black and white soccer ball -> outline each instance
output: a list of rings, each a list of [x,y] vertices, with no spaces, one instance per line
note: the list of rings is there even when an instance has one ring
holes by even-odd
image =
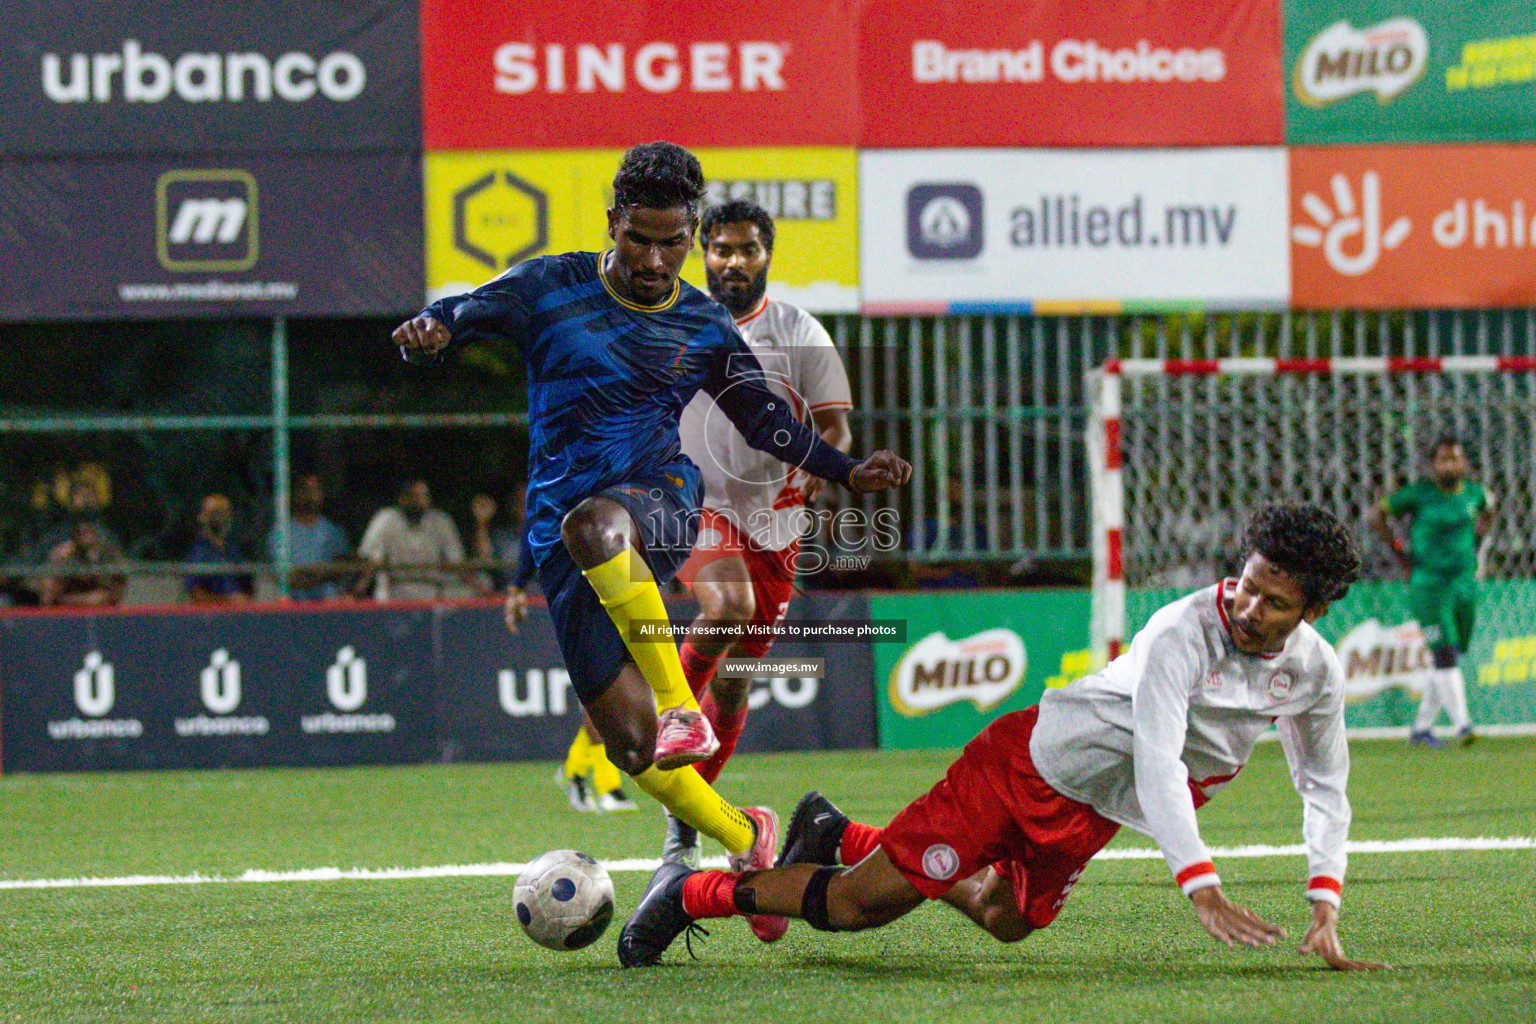
[[[556,951],[577,950],[589,945],[603,935],[612,919],[614,911],[614,891],[610,875],[593,857],[573,850],[555,850],[544,854],[529,864],[517,880],[514,889],[515,913],[525,932],[537,944]]]

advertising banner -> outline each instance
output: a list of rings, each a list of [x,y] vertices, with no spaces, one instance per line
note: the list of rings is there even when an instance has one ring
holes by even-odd
[[[439,717],[443,758],[454,760],[519,760],[563,758],[580,720],[580,707],[565,670],[551,620],[539,607],[515,636],[508,633],[496,608],[465,607],[438,609],[435,647],[439,652]],[[738,750],[868,749],[876,744],[872,654],[869,644],[779,643],[773,646],[774,658],[825,658],[826,678],[762,679],[752,682],[747,725]],[[788,611],[789,618],[867,620],[870,614],[868,600],[858,596],[834,597],[797,596]],[[694,614],[691,605],[671,607],[674,622],[684,623]]]
[[[254,151],[420,149],[420,75],[417,4],[411,0],[363,0],[317,3],[307,0],[254,0],[233,5],[151,0],[80,0],[66,5],[23,0],[7,5],[0,32],[0,156],[44,156]]]
[[[1291,237],[1293,301],[1300,308],[1509,307],[1536,303],[1536,148],[1524,146],[1421,146],[1413,147],[1315,147],[1291,149]]]
[[[624,0],[558,0],[534,5],[506,0],[427,0],[422,7],[425,138],[428,149],[490,149],[622,146],[660,137],[686,145],[853,145],[857,107],[853,5],[843,0],[790,0],[751,7],[692,4],[635,3]]]
[[[0,686],[3,690],[3,750],[5,771],[386,763],[424,760],[435,751],[430,611],[399,611],[382,614],[363,612],[267,612],[0,617]]]
[[[241,315],[377,315],[418,310],[422,296],[420,157],[409,154],[335,154],[295,156],[203,156],[178,160],[96,159],[0,162],[0,231],[9,242],[0,253],[0,319],[63,318],[71,319]]]
[[[1333,603],[1316,628],[1335,647],[1346,675],[1346,724],[1353,729],[1402,727],[1412,725],[1432,662],[1420,628],[1409,611],[1406,582],[1365,582],[1353,586],[1343,601]],[[1475,625],[1469,650],[1461,660],[1471,718],[1475,726],[1528,725],[1536,721],[1536,584],[1528,580],[1485,580],[1478,584]],[[1185,591],[1135,591],[1128,595],[1129,627],[1139,629],[1157,608],[1184,595]]]
[[[871,0],[860,5],[859,78],[863,146],[1130,146],[1279,144],[1284,136],[1278,0],[1216,0],[1210,3],[1152,4],[1122,0],[1092,4],[1043,3],[1014,0],[913,3],[908,0]]]
[[[84,615],[23,614],[0,617],[0,748],[5,772],[160,768],[418,762],[428,760],[521,760],[562,758],[581,718],[546,609],[536,608],[516,636],[507,633],[498,606],[478,604],[434,607],[371,607]],[[776,644],[774,656],[823,659],[826,678],[754,679],[743,751],[869,748],[876,744],[872,652],[869,643]],[[817,595],[794,600],[791,618],[866,621],[871,613],[866,597]],[[692,616],[691,607],[672,609],[679,623]]]
[[[878,693],[880,748],[912,749],[962,746],[999,715],[1037,704],[1046,687],[1061,686],[1089,671],[1088,630],[1091,598],[1087,590],[1035,590],[1027,591],[872,596],[871,616],[878,619],[906,619],[908,645],[881,644],[875,648],[875,682]]]
[[[1530,115],[1536,99],[1536,9],[1526,0],[1491,0],[1476,4],[1410,0],[1285,0],[1285,64],[1289,78],[1286,100],[1286,137],[1291,143],[1322,144],[1389,142],[1495,142],[1536,139],[1536,119]]]
[[[1286,240],[1286,160],[1283,148],[1235,148],[1176,150],[882,150],[861,152],[861,288],[866,312],[1102,311],[1190,307],[1273,307],[1285,304],[1290,292]]]
[[[516,263],[540,254],[600,250],[610,247],[605,211],[611,202],[611,183],[623,153],[622,149],[553,151],[429,152],[425,159],[428,291],[432,298],[468,291]],[[858,309],[858,165],[852,148],[809,147],[773,149],[697,149],[707,180],[706,205],[744,196],[760,203],[776,220],[776,240],[768,294],[818,312],[852,311]],[[684,279],[702,288],[705,284],[701,253],[696,247],[685,266]]]

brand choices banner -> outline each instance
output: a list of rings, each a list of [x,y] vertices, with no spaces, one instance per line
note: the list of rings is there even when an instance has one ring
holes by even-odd
[[[1286,240],[1286,156],[1275,147],[1168,150],[885,150],[860,153],[862,288],[866,311],[959,311],[1009,307],[1045,312],[1076,308],[1106,309],[1192,305],[1247,308],[1284,305],[1290,293]]]
[[[538,608],[516,637],[507,633],[497,606],[447,606],[429,609],[373,608],[173,614],[35,615],[0,617],[0,670],[4,771],[23,771],[410,762],[430,759],[517,760],[562,757],[580,719],[548,614]],[[824,658],[827,678],[754,680],[742,750],[865,748],[875,745],[872,649],[866,644],[783,644],[775,646],[776,656]],[[864,597],[797,598],[789,613],[800,618],[867,620],[870,606]]]
[[[557,0],[536,4],[502,0],[429,0],[423,6],[423,77],[426,148],[459,149],[625,146],[657,137],[688,145],[851,145],[855,140],[857,106],[853,6],[845,0],[787,0],[759,6],[645,3],[628,0]]]
[[[611,182],[622,156],[622,149],[549,151],[435,152],[425,156],[428,291],[432,298],[470,290],[519,261],[542,254],[577,250],[598,251],[609,247],[605,210],[612,203]],[[769,287],[770,294],[818,312],[853,311],[858,306],[858,163],[852,148],[803,147],[778,149],[696,149],[707,178],[706,203],[716,204],[735,197],[751,198],[766,209],[776,220],[776,242]],[[684,278],[701,288],[705,285],[701,251],[695,247],[684,270]]]
[[[353,315],[414,311],[421,302],[422,258],[420,161],[414,153],[199,157],[176,160],[86,159],[0,162],[0,228],[9,243],[0,250],[0,319],[53,318],[69,319],[223,315]]]
[[[78,0],[67,5],[23,0],[7,5],[0,30],[0,155],[137,155],[171,152],[420,149],[420,74],[416,0],[259,0],[236,4],[177,4],[140,0]]]
[[[1410,147],[1315,147],[1290,150],[1293,305],[1304,308],[1365,307],[1373,308],[1523,306],[1536,302],[1536,146],[1418,146]]]
[[[1035,590],[1031,591],[876,596],[870,599],[872,618],[906,620],[908,644],[879,644],[875,649],[875,680],[878,698],[881,749],[961,747],[997,716],[1037,703],[1046,687],[1060,686],[1089,671],[1088,635],[1090,597],[1087,591]]]
[[[1536,101],[1536,7],[1526,0],[1492,0],[1476,3],[1447,3],[1434,0],[1287,0],[1285,7],[1285,62],[1288,78],[1286,105],[1287,139],[1294,143],[1324,143],[1500,141],[1536,139],[1536,121],[1531,112]]]
[[[862,126],[859,143],[866,146],[1087,146],[1279,144],[1283,134],[1278,0],[1214,0],[1208,3],[1152,4],[1122,0],[1094,4],[883,0],[860,4],[859,73]]]

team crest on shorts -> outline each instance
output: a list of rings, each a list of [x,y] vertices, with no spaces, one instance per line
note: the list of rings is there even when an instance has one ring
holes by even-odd
[[[947,880],[955,874],[959,866],[959,858],[955,850],[947,844],[936,844],[929,847],[923,855],[922,864],[925,875],[932,880],[940,881]]]
[[[1268,694],[1273,701],[1281,702],[1289,698],[1294,684],[1294,678],[1290,673],[1282,671],[1274,674],[1270,679],[1268,685]]]

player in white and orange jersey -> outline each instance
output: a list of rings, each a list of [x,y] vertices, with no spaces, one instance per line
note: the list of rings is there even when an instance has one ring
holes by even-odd
[[[773,627],[782,619],[792,595],[801,537],[809,521],[805,506],[818,493],[822,481],[750,447],[709,396],[697,396],[683,412],[679,431],[684,452],[700,467],[704,485],[703,512],[693,554],[678,574],[700,602],[700,611],[680,652],[684,672],[720,742],[718,753],[696,767],[706,781],[714,781],[733,752],[746,719],[748,679],[715,677],[722,656],[761,658],[770,650]],[[813,316],[792,304],[767,298],[766,289],[775,240],[774,220],[758,205],[741,199],[707,209],[700,228],[709,292],[732,313],[737,327],[763,367],[768,385],[797,418],[814,426],[822,440],[843,451],[849,447],[850,388],[842,362],[826,331]],[[697,862],[697,833],[672,817],[663,859]]]
[[[1359,575],[1359,553],[1347,528],[1323,508],[1279,504],[1260,510],[1250,523],[1241,578],[1221,582],[1162,608],[1104,671],[1047,693],[1039,706],[1000,717],[971,742],[943,780],[880,829],[852,822],[818,794],[808,794],[798,807],[776,869],[753,872],[698,871],[663,863],[619,939],[619,957],[624,966],[656,965],[671,941],[701,918],[767,914],[800,917],[821,931],[859,930],[886,925],[931,898],[947,901],[1001,941],[1016,941],[1052,923],[1090,859],[1125,825],[1152,836],[1206,931],[1226,945],[1272,946],[1285,931],[1227,898],[1194,813],[1244,767],[1261,735],[1275,722],[1304,808],[1302,830],[1308,852],[1311,922],[1300,948],[1342,971],[1380,967],[1346,957],[1337,931],[1350,813],[1346,792],[1349,760],[1344,728],[1344,676],[1337,656],[1311,626]]]

